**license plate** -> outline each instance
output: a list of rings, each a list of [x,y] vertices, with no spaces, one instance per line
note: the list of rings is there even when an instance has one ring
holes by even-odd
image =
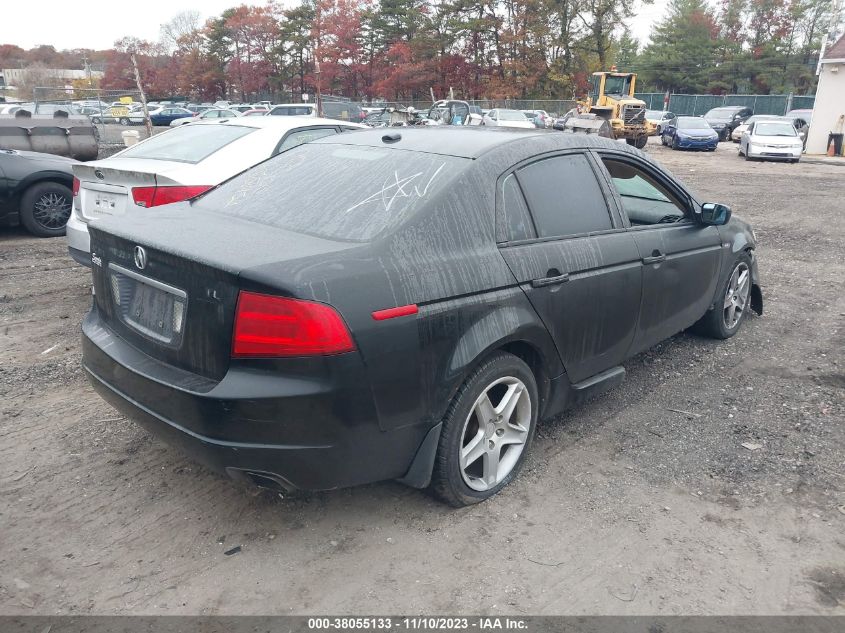
[[[92,212],[103,215],[111,215],[116,212],[118,203],[117,197],[115,196],[100,192],[92,192],[93,201]]]
[[[162,340],[169,341],[173,338],[173,323],[174,299],[173,295],[143,283],[137,282],[134,287],[134,291],[125,318],[133,325],[146,333]]]

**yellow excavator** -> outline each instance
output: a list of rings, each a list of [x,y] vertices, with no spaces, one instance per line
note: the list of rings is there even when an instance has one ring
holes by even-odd
[[[584,122],[584,131],[588,132],[595,126],[588,123],[590,119],[602,119],[609,122],[613,138],[618,139],[624,138],[628,144],[641,148],[645,147],[649,135],[654,134],[654,128],[645,118],[646,106],[645,102],[634,97],[637,74],[633,73],[620,73],[613,66],[609,72],[597,72],[592,74],[590,91],[586,98],[577,102],[578,116],[570,123],[576,132],[579,127],[579,120]]]

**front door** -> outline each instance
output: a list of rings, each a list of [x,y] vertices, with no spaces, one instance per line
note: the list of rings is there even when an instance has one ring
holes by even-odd
[[[626,356],[634,336],[639,309],[641,284],[640,257],[633,238],[609,209],[606,198],[611,195],[595,175],[596,166],[588,155],[576,152],[558,155],[520,166],[500,180],[498,197],[500,223],[504,228],[500,234],[502,255],[554,340],[570,380],[577,382],[619,364]]]
[[[717,227],[702,225],[695,220],[692,200],[657,169],[634,156],[611,153],[599,153],[630,225],[629,232],[636,242],[642,265],[642,300],[638,327],[631,353],[642,351],[692,325],[704,314],[712,303],[719,274],[722,244]]]

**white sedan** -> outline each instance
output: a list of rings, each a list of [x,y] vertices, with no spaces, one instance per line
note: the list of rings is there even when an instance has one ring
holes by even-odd
[[[755,159],[774,160],[786,160],[790,162],[797,163],[800,159],[803,147],[803,142],[791,122],[766,120],[752,122],[740,138],[739,155],[744,155],[747,160]]]
[[[482,119],[481,125],[513,128],[534,129],[535,125],[526,117],[524,113],[518,110],[504,109],[491,109]]]
[[[230,109],[221,109],[216,108],[206,110],[196,116],[189,118],[183,118],[175,119],[169,123],[170,127],[178,127],[190,123],[194,123],[200,121],[228,118],[235,118],[243,115],[242,113],[236,110]]]
[[[73,211],[67,225],[67,240],[70,255],[81,264],[91,267],[90,240],[87,224],[104,216],[120,216],[141,211],[145,208],[189,200],[202,194],[234,176],[275,155],[316,139],[366,127],[360,124],[320,118],[280,117],[261,116],[200,121],[157,134],[106,159],[74,165]]]

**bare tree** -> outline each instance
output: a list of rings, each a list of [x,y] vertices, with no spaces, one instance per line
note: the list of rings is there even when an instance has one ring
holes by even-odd
[[[160,42],[169,54],[179,47],[180,43],[185,41],[201,27],[201,16],[199,12],[195,10],[186,10],[179,13],[168,22],[160,26]]]

